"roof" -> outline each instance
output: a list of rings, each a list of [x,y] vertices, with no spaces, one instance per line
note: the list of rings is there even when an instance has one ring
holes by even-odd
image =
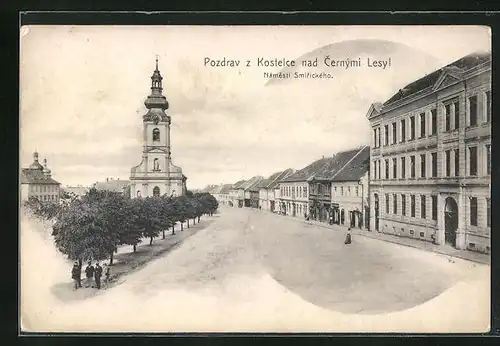
[[[206,193],[210,193],[214,192],[217,188],[219,186],[215,185],[209,185],[207,186],[199,192]]]
[[[265,187],[268,189],[273,189],[279,186],[279,181],[287,177],[295,172],[295,170],[291,168],[289,168],[285,170],[274,174],[269,178],[269,184]]]
[[[221,189],[220,192],[221,194],[225,194],[229,193],[230,188],[231,190],[232,184],[224,184]]]
[[[246,181],[237,188],[240,189],[249,190],[249,188],[253,188],[256,183],[258,184],[263,178],[262,176],[255,176]]]
[[[382,106],[386,106],[407,97],[417,93],[418,92],[433,87],[441,75],[446,69],[451,75],[460,76],[466,71],[491,60],[491,53],[487,52],[482,52],[480,53],[476,52],[463,57],[450,64],[423,77],[407,85],[386,101]]]
[[[330,180],[352,159],[353,159],[360,150],[360,148],[354,149],[338,153],[330,157],[320,159],[282,180],[282,182],[307,181],[314,179],[321,180]]]
[[[370,159],[370,146],[366,146],[358,151],[357,155],[336,174],[332,179],[332,181],[358,181],[369,171]]]
[[[21,169],[20,184],[41,184],[60,185],[60,183],[49,176],[44,174],[42,170],[37,168],[33,169],[29,168]]]
[[[237,182],[233,185],[232,185],[231,189],[236,189],[240,188],[240,186],[244,184],[245,182],[246,184],[246,180],[241,180]]]
[[[245,190],[252,191],[259,191],[259,186],[263,180],[265,180],[262,176],[258,176],[253,178],[251,180],[253,179],[253,183],[246,188]]]
[[[106,190],[118,192],[123,192],[124,188],[125,188],[131,184],[128,180],[112,179],[102,182],[95,182],[94,187],[98,190]]]

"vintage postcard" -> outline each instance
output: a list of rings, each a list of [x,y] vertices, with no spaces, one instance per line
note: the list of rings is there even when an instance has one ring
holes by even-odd
[[[491,31],[481,26],[32,26],[20,27],[20,274],[20,318],[23,332],[374,332],[423,333],[488,332],[490,327],[491,141]]]

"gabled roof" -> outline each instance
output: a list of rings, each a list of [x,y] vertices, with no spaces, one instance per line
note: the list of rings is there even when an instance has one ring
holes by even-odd
[[[237,182],[233,185],[232,185],[231,189],[236,190],[234,189],[239,189],[239,188],[248,181],[245,180],[241,180]]]
[[[50,184],[54,185],[55,184],[60,185],[60,183],[55,180],[42,172],[43,166],[42,169],[36,168],[30,169],[32,168],[25,168],[21,170],[20,181],[21,184]]]
[[[245,190],[250,191],[250,189],[255,190],[256,186],[260,183],[260,181],[264,179],[262,176],[255,176],[250,179],[244,184],[240,188],[244,189]]]
[[[231,190],[232,184],[223,184],[221,190],[220,189],[220,194],[225,194],[229,193],[230,188]]]
[[[203,193],[210,193],[214,192],[217,187],[217,185],[208,185],[203,189],[200,191]]]
[[[332,158],[326,158],[322,157],[324,158],[318,160],[303,168],[286,177],[286,178],[281,179],[281,182],[306,181],[311,178],[314,174],[318,173],[328,160]]]
[[[491,60],[491,52],[482,52],[480,53],[476,52],[463,57],[448,65],[427,75],[407,85],[401,89],[384,103],[383,106],[386,106],[424,90],[429,89],[434,87],[436,83],[443,73],[449,73],[456,78],[461,78],[464,72]]]
[[[365,146],[359,150],[355,157],[342,168],[337,174],[333,176],[332,181],[358,181],[369,171],[370,159],[370,146]]]
[[[272,189],[277,188],[279,187],[279,183],[281,180],[286,178],[296,172],[295,171],[292,167],[281,172],[280,173],[273,182],[270,183],[267,187],[267,189]]]

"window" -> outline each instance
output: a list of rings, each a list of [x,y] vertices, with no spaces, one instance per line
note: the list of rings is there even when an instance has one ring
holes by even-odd
[[[451,129],[451,104],[447,104],[446,106],[445,104],[445,131],[450,131]]]
[[[405,119],[402,119],[401,122],[401,142],[405,142],[406,140],[406,126]]]
[[[154,128],[152,133],[153,135],[153,141],[160,141],[160,130],[158,128]]]
[[[397,133],[396,122],[395,122],[393,123],[392,124],[392,144],[396,144],[397,142]]]
[[[410,168],[411,178],[415,178],[415,156],[410,156]]]
[[[344,194],[344,187],[341,187],[341,196],[345,195]]]
[[[432,109],[431,112],[431,123],[432,127],[431,131],[431,135],[434,135],[437,131],[437,111],[436,109]]]
[[[387,146],[389,143],[389,130],[388,125],[385,125],[384,130],[385,128],[385,137],[384,144]]]
[[[378,179],[381,179],[381,167],[380,160],[378,160]]]
[[[389,214],[389,194],[385,194],[385,208],[386,214]]]
[[[457,148],[455,151],[455,154],[454,166],[455,170],[455,176],[459,177],[459,152]]]
[[[389,161],[387,158],[385,161],[385,179],[389,179]]]
[[[433,195],[435,196],[431,196],[432,202],[432,220],[437,220],[437,196]]]
[[[381,136],[380,129],[379,127],[377,131],[378,139],[378,147],[382,146],[381,145]]]
[[[450,150],[446,150],[445,153],[445,158],[446,172],[446,176],[449,177],[451,173],[451,152]]]
[[[406,166],[405,157],[401,157],[401,178],[405,179],[405,170]]]
[[[472,126],[477,126],[477,96],[473,96],[469,98],[469,125]]]
[[[397,177],[397,159],[395,158],[392,159],[393,169],[393,178],[396,179]]]
[[[486,199],[487,209],[487,227],[491,227],[491,202],[490,198],[488,198]]]
[[[471,197],[470,200],[470,224],[473,226],[477,226],[477,198],[475,197]]]
[[[374,147],[377,148],[377,129],[375,129],[373,130],[374,138]]]
[[[470,174],[469,175],[473,176],[477,175],[477,147],[470,147],[469,150],[469,169]]]
[[[420,161],[421,165],[420,170],[421,170],[420,174],[421,178],[425,178],[426,174],[426,161],[425,154],[421,154],[420,157]]]
[[[426,129],[425,127],[426,125],[425,112],[420,114],[420,136],[421,138],[425,137],[426,133]]]
[[[405,216],[406,214],[406,196],[407,195],[403,194],[401,196],[401,203],[402,201],[401,205],[402,207],[401,206],[402,215]]]
[[[486,151],[486,169],[487,175],[491,175],[491,147],[490,145],[486,145],[485,147]]]
[[[421,195],[420,197],[421,201],[420,200],[421,204],[421,218],[425,219],[426,217],[426,197],[425,195]]]
[[[431,165],[432,169],[431,176],[433,177],[437,177],[437,153],[431,153]]]
[[[397,214],[397,194],[393,194],[393,213],[396,214]]]
[[[408,139],[412,140],[415,139],[415,116],[411,116],[413,117],[410,117],[410,138]]]
[[[491,120],[491,91],[487,91],[485,94],[486,109],[486,113],[485,116],[486,122],[490,122]]]
[[[356,189],[356,196],[359,196],[359,188],[357,185],[355,191]]]
[[[454,129],[459,129],[459,102],[457,101],[455,101],[453,105],[454,105],[454,125],[455,123]]]
[[[350,185],[347,189],[347,196],[350,196],[350,190],[351,192]]]
[[[411,196],[411,217],[415,217],[415,195],[411,195],[410,198]]]

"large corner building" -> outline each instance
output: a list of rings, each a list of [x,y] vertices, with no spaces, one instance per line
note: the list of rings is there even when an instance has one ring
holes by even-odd
[[[145,101],[145,105],[148,110],[142,119],[143,127],[143,144],[142,159],[139,165],[132,168],[130,178],[130,193],[132,198],[168,195],[169,196],[177,196],[184,195],[186,191],[186,182],[187,178],[183,174],[181,168],[173,165],[171,158],[170,131],[171,117],[165,112],[169,109],[169,104],[162,92],[162,77],[158,68],[158,60],[156,60],[156,67],[151,78],[151,93]]]
[[[367,115],[373,130],[371,154],[370,196],[371,212],[370,228],[376,231],[430,241],[439,244],[448,244],[456,248],[490,253],[491,211],[490,193],[491,172],[491,53],[476,53],[464,57],[406,86],[383,104],[377,102],[371,106]]]

